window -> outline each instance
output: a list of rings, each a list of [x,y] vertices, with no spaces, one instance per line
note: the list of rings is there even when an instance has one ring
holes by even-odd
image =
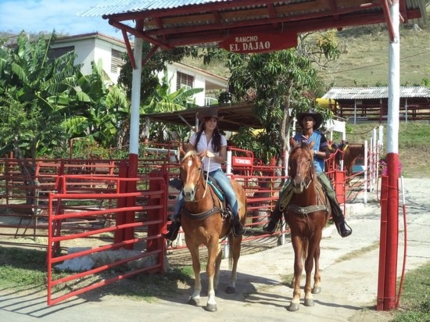
[[[124,63],[123,57],[123,53],[120,51],[113,49],[111,51],[111,71],[112,73],[116,73],[118,72],[118,68],[122,67],[122,66]]]
[[[193,88],[194,78],[195,77],[179,72],[177,72],[177,83],[176,90],[178,90],[183,87],[187,88],[185,89],[189,89]]]
[[[67,47],[51,48],[48,53],[48,58],[51,60],[58,58],[67,53],[72,52],[76,49],[75,48],[74,46],[65,46]]]

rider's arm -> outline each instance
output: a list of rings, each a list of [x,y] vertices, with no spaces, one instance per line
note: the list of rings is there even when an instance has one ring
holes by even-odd
[[[319,151],[315,151],[314,157],[317,157],[325,159],[329,157],[330,155],[328,147],[328,143],[326,137],[323,135],[321,135],[320,143],[320,147]]]

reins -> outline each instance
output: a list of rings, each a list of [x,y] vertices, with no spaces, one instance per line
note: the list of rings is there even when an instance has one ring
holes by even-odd
[[[223,212],[221,208],[215,206],[215,200],[212,194],[212,201],[213,207],[210,209],[206,211],[199,213],[190,213],[185,207],[183,208],[184,212],[184,214],[193,219],[202,220],[203,220],[215,213],[219,212]],[[202,176],[203,169],[201,169],[198,182],[198,186],[198,188],[200,184],[203,184],[204,188],[204,191],[202,196],[200,199],[192,201],[192,203],[198,203],[204,199],[206,195],[208,188],[209,175],[209,171],[206,172],[206,178],[203,183],[199,183],[201,181],[201,177],[205,178],[203,174]],[[210,159],[209,157],[208,168],[209,168],[210,163]]]
[[[204,191],[202,197],[200,199],[192,201],[195,203],[197,203],[204,199],[207,191],[209,176],[209,171],[207,171],[206,174],[206,179],[204,179],[204,184],[203,182],[204,187]],[[203,169],[201,169],[199,178],[199,180],[202,175]],[[209,170],[210,163],[210,159],[209,157],[208,168]]]

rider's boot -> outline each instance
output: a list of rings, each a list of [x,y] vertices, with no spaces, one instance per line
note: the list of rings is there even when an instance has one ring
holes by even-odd
[[[168,226],[167,231],[166,233],[162,233],[163,237],[166,239],[173,241],[177,238],[179,230],[179,229],[181,225],[180,219],[178,218],[173,217],[172,220],[171,224]]]
[[[243,225],[240,221],[237,215],[233,217],[233,234],[236,236],[240,236],[244,234],[245,230]]]
[[[346,223],[343,215],[339,205],[331,200],[330,199],[330,203],[332,210],[332,216],[333,220],[335,223],[336,228],[339,234],[342,238],[347,237],[352,234],[352,230],[348,224]]]
[[[280,210],[278,205],[275,205],[274,211],[271,212],[269,222],[263,227],[263,231],[267,233],[272,234],[274,233],[277,227],[278,223],[281,218],[282,214]]]

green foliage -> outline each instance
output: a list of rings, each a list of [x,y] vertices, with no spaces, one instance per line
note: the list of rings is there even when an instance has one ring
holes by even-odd
[[[142,67],[141,80],[141,103],[148,101],[155,89],[159,83],[157,74],[165,69],[165,64],[168,63],[179,62],[185,57],[198,57],[198,51],[196,47],[181,47],[168,50],[158,51],[148,59]],[[131,98],[132,67],[128,56],[126,54],[123,59],[127,62],[122,66],[118,82],[121,85],[126,89],[128,98]],[[144,60],[153,48],[153,45],[147,42],[143,42],[142,51],[142,56]]]
[[[200,88],[188,89],[182,88],[170,94],[170,83],[167,77],[167,71],[166,69],[162,81],[162,83],[157,85],[152,95],[142,107],[140,112],[143,117],[147,114],[154,113],[159,113],[179,111],[184,109],[197,107],[193,99],[193,95],[204,90]],[[149,139],[153,142],[164,143],[173,140],[177,140],[184,141],[188,133],[189,129],[185,126],[173,125],[157,122],[152,122],[149,129],[146,130],[149,132]]]
[[[79,71],[79,66],[73,66],[74,54],[70,53],[49,61],[48,54],[49,50],[56,37],[54,32],[49,38],[41,37],[36,42],[31,42],[25,33],[21,33],[18,38],[16,47],[0,47],[0,114],[4,117],[1,121],[2,134],[1,145],[3,153],[13,150],[19,155],[33,158],[40,154],[48,152],[65,141],[65,132],[58,126],[67,106],[62,104],[61,95],[71,88],[70,79]]]
[[[290,49],[271,53],[246,55],[230,54],[228,63],[231,73],[229,84],[229,89],[233,96],[233,101],[252,101],[254,105],[254,114],[258,116],[265,128],[265,133],[261,133],[257,138],[260,146],[258,154],[267,162],[271,156],[280,157],[282,152],[288,148],[288,135],[293,116],[298,112],[313,106],[315,97],[309,94],[316,90],[318,83],[316,71],[312,66],[311,60],[294,49]]]
[[[430,264],[426,264],[417,269],[412,272],[408,272],[406,275],[402,292],[402,297],[400,303],[400,310],[395,313],[395,317],[393,321],[398,322],[405,322],[426,321],[430,321],[430,298],[428,292],[430,285],[430,281],[429,277],[430,271]]]
[[[46,285],[46,252],[42,251],[22,249],[20,248],[5,248],[0,246],[0,257],[2,264],[0,270],[0,285]]]

